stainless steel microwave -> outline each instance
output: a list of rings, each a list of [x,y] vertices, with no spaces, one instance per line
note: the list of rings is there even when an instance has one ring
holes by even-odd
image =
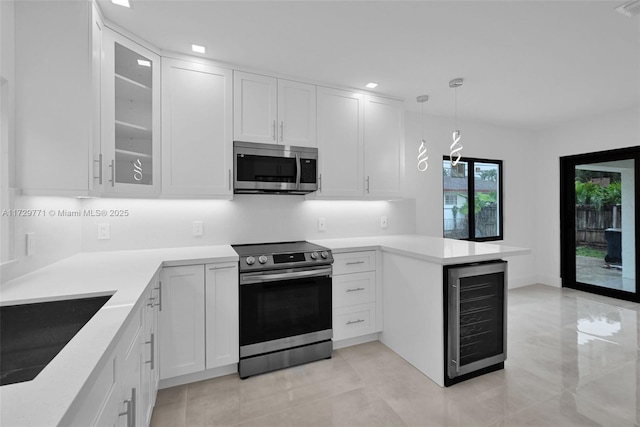
[[[317,168],[318,154],[317,148],[291,146],[234,141],[233,151],[234,157],[234,193],[241,194],[269,193],[274,194],[306,194],[318,190]]]

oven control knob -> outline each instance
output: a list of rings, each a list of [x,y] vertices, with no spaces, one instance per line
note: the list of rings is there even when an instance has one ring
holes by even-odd
[[[253,265],[255,262],[255,258],[252,256],[250,256],[246,258],[246,263],[249,265]]]
[[[327,259],[328,255],[328,252],[327,251],[323,251],[321,252],[321,256],[323,259]]]
[[[267,257],[265,255],[261,255],[258,259],[259,263],[261,264],[265,264],[267,261]]]
[[[310,258],[313,260],[316,260],[318,257],[318,253],[314,251],[310,254]]]

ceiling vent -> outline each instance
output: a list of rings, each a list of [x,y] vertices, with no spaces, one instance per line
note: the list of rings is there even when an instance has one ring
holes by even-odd
[[[640,0],[635,0],[623,4],[615,8],[614,10],[624,15],[631,17],[640,14]]]

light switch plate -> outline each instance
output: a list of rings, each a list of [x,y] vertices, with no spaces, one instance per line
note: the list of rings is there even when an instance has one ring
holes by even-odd
[[[110,224],[104,223],[100,223],[102,224],[98,224],[98,239],[101,240],[106,240],[110,239]]]
[[[382,229],[386,229],[388,225],[387,218],[386,216],[381,216],[380,219],[380,226]]]
[[[33,232],[28,232],[30,233],[26,233],[26,256],[31,256],[36,254],[36,246],[35,233]]]
[[[325,231],[326,229],[326,222],[325,218],[319,218],[318,221],[318,230],[321,231]]]
[[[192,224],[192,232],[193,236],[202,236],[204,233],[204,228],[203,221],[193,221]]]

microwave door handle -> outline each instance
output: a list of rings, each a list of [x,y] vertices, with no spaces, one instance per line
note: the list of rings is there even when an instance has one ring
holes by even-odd
[[[301,163],[300,154],[296,152],[296,189],[300,191],[301,183],[300,185],[301,177]]]

